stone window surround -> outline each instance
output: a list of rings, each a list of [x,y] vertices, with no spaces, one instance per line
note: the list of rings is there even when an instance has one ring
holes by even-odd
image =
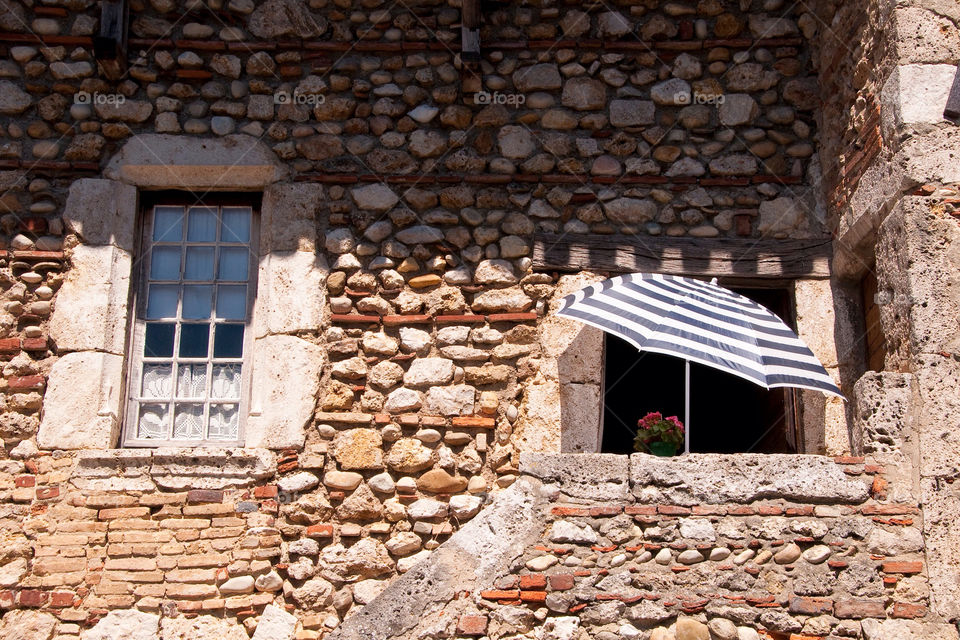
[[[130,140],[113,158],[101,178],[78,179],[71,186],[64,213],[65,224],[82,242],[73,249],[70,271],[56,298],[50,333],[61,356],[50,371],[37,440],[42,449],[112,449],[120,439],[130,318],[131,278],[139,219],[138,190],[181,189],[201,194],[213,191],[262,191],[257,298],[253,309],[252,390],[245,430],[245,447],[273,449],[302,448],[319,387],[320,373],[326,361],[324,349],[297,336],[300,332],[315,331],[323,321],[327,264],[317,250],[316,210],[323,197],[322,185],[284,183],[286,169],[263,143],[249,136],[237,134],[212,141],[165,135],[142,135]],[[290,369],[303,372],[295,377],[287,375]]]
[[[605,279],[601,275],[583,272],[562,277],[548,305],[549,310],[541,324],[541,344],[544,356],[537,374],[525,390],[522,425],[518,435],[523,451],[578,453],[598,453],[601,447],[604,353],[602,331],[553,314],[562,298],[586,285]],[[856,353],[838,354],[837,344],[855,344],[852,334],[853,328],[836,323],[835,302],[841,302],[835,294],[833,283],[826,279],[799,279],[789,284],[798,333],[839,384],[841,370]],[[844,400],[814,391],[797,389],[799,412],[797,419],[803,442],[803,450],[798,453],[840,455],[851,453],[851,442]]]

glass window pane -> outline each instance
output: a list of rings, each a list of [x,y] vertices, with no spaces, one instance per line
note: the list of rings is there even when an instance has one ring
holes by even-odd
[[[229,320],[243,320],[246,316],[246,286],[242,285],[223,285],[218,286],[217,299],[217,317]]]
[[[222,247],[220,250],[218,276],[219,280],[238,281],[246,281],[248,276],[248,271],[250,259],[250,250],[246,247]]]
[[[168,358],[173,356],[175,332],[176,325],[172,323],[146,323],[145,336],[144,357],[159,357]]]
[[[209,336],[209,325],[205,323],[200,324],[182,324],[180,330],[180,335],[179,356],[185,358],[203,358],[207,357]]]
[[[149,290],[147,308],[147,319],[166,318],[175,318],[177,314],[178,292],[178,285],[150,285]]]
[[[137,438],[142,439],[167,439],[169,418],[169,411],[167,405],[155,404],[144,404],[140,406],[137,428]]]
[[[187,247],[184,274],[184,280],[193,281],[201,280],[204,281],[209,281],[213,280],[214,266],[214,247]]]
[[[240,397],[242,365],[238,364],[232,364],[230,365],[214,365],[213,370],[210,395],[211,399],[226,400],[235,400],[239,401]]]
[[[141,398],[166,399],[172,397],[172,365],[166,364],[160,365],[144,364],[141,385]]]
[[[222,219],[221,242],[248,242],[250,238],[250,226],[252,209],[248,207],[223,207],[221,211]]]
[[[153,240],[156,242],[182,242],[184,207],[159,206],[154,208],[153,233]]]
[[[171,280],[178,281],[180,278],[180,251],[179,247],[164,246],[152,247],[150,259],[151,263],[150,280]]]
[[[203,404],[196,404],[176,403],[175,409],[173,435],[173,439],[196,440],[203,438]]]
[[[237,440],[239,432],[239,409],[237,404],[225,404],[223,405],[211,405],[210,412],[210,423],[208,433],[208,438],[214,440]]]
[[[203,399],[206,393],[207,368],[207,364],[181,364],[178,370],[177,391],[177,397],[185,399]]]
[[[202,207],[191,207],[189,211],[188,222],[187,240],[191,242],[212,242],[216,240],[217,219],[216,208]]]
[[[184,286],[182,316],[185,319],[206,319],[210,317],[212,302],[213,287],[209,285],[189,285]]]
[[[244,325],[240,324],[219,324],[215,326],[214,345],[214,358],[242,358],[244,330]]]

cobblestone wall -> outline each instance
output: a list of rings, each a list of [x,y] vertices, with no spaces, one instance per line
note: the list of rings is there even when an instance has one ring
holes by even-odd
[[[0,5],[0,281],[0,357],[3,361],[0,433],[6,447],[0,466],[0,609],[0,638],[288,638],[316,639],[334,630],[475,516],[494,494],[518,480],[519,451],[537,440],[530,427],[538,375],[553,375],[542,339],[544,313],[559,284],[556,274],[535,272],[531,259],[537,233],[707,238],[828,239],[826,212],[819,205],[818,131],[834,132],[834,111],[822,111],[818,75],[836,43],[812,47],[832,9],[776,2],[645,2],[597,8],[572,5],[505,3],[484,15],[482,62],[474,69],[460,64],[458,3],[396,4],[282,0],[136,1],[130,3],[129,70],[119,81],[108,81],[92,57],[100,3],[74,0]],[[184,138],[262,138],[289,182],[324,185],[313,212],[328,270],[322,321],[297,335],[323,348],[328,358],[303,448],[286,450],[40,451],[36,438],[47,373],[61,354],[48,320],[83,233],[63,217],[68,190],[77,177],[99,177],[124,145],[145,133]],[[535,567],[478,588],[511,591],[487,622],[469,618],[437,635],[521,634],[547,620],[569,632],[578,611],[585,630],[633,640],[670,625],[677,613],[727,619],[710,627],[719,638],[733,624],[774,633],[869,635],[869,618],[926,618],[926,583],[914,564],[884,569],[883,561],[916,561],[917,548],[868,561],[872,531],[915,531],[916,503],[893,515],[798,501],[751,506],[664,504],[547,514],[548,518],[597,541],[551,539],[521,558]],[[700,602],[719,593],[719,582],[693,598],[684,590],[707,573],[723,583],[733,614]],[[871,107],[857,103],[855,131],[869,135]],[[640,583],[605,582],[613,560]],[[877,471],[849,465],[852,477]],[[612,612],[630,625],[602,622]],[[828,75],[832,88],[849,74]]]

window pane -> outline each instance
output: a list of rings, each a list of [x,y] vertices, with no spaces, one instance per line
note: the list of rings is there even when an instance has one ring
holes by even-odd
[[[177,398],[188,399],[204,398],[206,392],[207,364],[181,364],[178,370],[177,393]]]
[[[184,207],[159,206],[154,208],[154,217],[153,240],[157,242],[181,242],[183,233],[183,223]]]
[[[186,319],[206,319],[210,317],[213,290],[212,286],[206,285],[188,285],[184,286],[182,318]]]
[[[174,247],[163,246],[159,247],[154,247],[151,251],[151,267],[150,278],[153,280],[172,280],[176,281],[180,279],[180,251],[179,247]]]
[[[222,218],[221,241],[226,242],[248,242],[250,238],[250,226],[252,209],[248,207],[222,207]]]
[[[205,281],[209,281],[213,280],[214,266],[214,247],[188,247],[186,250],[186,257],[184,273],[184,280],[193,281],[200,280]]]
[[[193,207],[189,209],[187,239],[190,242],[212,242],[216,240],[217,218],[215,208],[201,207]]]
[[[223,247],[220,251],[218,275],[218,279],[230,281],[247,281],[250,258],[250,250],[246,247]]]
[[[223,285],[218,286],[217,301],[217,317],[229,320],[243,320],[246,316],[246,286],[242,285]]]
[[[244,325],[240,324],[219,324],[215,326],[214,345],[214,358],[242,358],[244,329]]]
[[[175,318],[177,314],[178,290],[178,285],[150,285],[149,289],[147,309],[147,319],[166,318]]]
[[[174,420],[173,439],[184,439],[197,440],[203,437],[203,404],[194,404],[176,403]]]
[[[201,324],[184,324],[181,326],[180,335],[179,356],[185,358],[202,358],[207,357],[209,334],[209,325],[205,323]]]
[[[215,365],[213,368],[213,374],[211,384],[211,391],[210,395],[211,399],[226,400],[234,399],[238,401],[240,397],[241,381],[241,365],[238,364],[234,365]]]
[[[173,386],[172,383],[172,365],[156,365],[146,364],[143,368],[141,387],[141,398],[162,399],[171,398]]]
[[[237,404],[227,404],[225,405],[211,405],[210,412],[210,422],[208,434],[208,438],[216,440],[237,440],[239,433],[239,412]]]
[[[145,404],[140,406],[136,437],[140,439],[166,439],[168,432],[168,424],[169,418],[167,405],[153,404]]]
[[[173,357],[175,332],[176,325],[172,323],[147,323],[145,330],[145,338],[144,357]]]

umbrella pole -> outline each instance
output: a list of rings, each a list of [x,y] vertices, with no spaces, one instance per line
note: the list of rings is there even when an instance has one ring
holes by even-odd
[[[685,359],[685,400],[684,404],[685,408],[685,454],[690,454],[690,361]]]

